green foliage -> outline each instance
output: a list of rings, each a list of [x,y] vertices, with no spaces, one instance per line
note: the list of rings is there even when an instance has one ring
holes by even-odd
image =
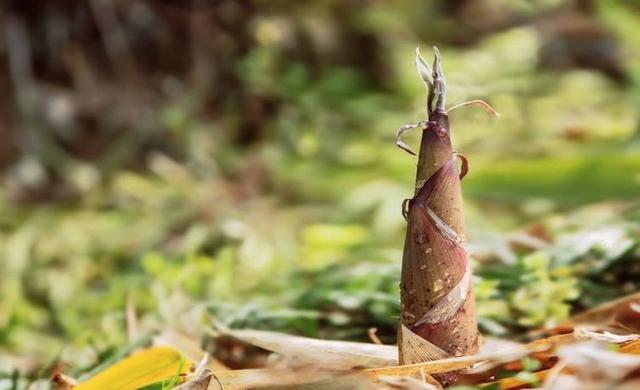
[[[357,225],[343,225],[316,224],[306,226],[301,232],[301,257],[305,261],[301,263],[301,267],[305,269],[311,269],[328,266],[332,263],[343,261],[342,254],[359,245],[364,244],[368,232],[365,226]]]
[[[606,199],[633,199],[640,196],[640,183],[635,180],[627,180],[629,173],[640,171],[640,157],[637,153],[625,154],[616,151],[603,154],[524,160],[503,160],[481,168],[465,182],[465,192],[469,195],[510,202],[531,199],[547,199],[566,205],[590,202]]]
[[[571,274],[571,269],[564,267],[560,267],[550,270],[550,258],[543,253],[537,252],[523,258],[522,263],[525,272],[520,278],[521,286],[513,294],[510,300],[515,309],[522,313],[517,323],[526,326],[552,326],[568,317],[570,311],[570,307],[567,302],[578,298],[577,280]]]

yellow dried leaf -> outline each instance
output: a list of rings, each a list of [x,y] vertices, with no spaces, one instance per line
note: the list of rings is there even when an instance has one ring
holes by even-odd
[[[154,347],[136,353],[101,372],[75,388],[75,390],[132,390],[165,380],[169,381],[177,375],[189,372],[189,364],[186,362],[181,354],[173,349],[165,347]]]

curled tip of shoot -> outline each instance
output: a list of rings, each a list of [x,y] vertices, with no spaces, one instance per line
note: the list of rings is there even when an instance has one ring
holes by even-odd
[[[467,174],[469,170],[469,166],[467,158],[463,154],[457,153],[455,153],[456,157],[458,157],[459,158],[461,162],[461,166],[459,175],[459,179],[462,180]]]
[[[415,124],[409,124],[401,126],[397,131],[395,137],[396,145],[403,150],[410,154],[415,156],[416,154],[408,145],[401,140],[401,136],[406,132],[413,129],[418,128],[423,128],[426,126],[426,122],[422,121]]]
[[[446,112],[447,114],[454,110],[465,106],[476,105],[480,106],[484,111],[493,116],[498,117],[501,115],[490,105],[485,101],[478,99],[473,100],[457,104],[449,108]]]

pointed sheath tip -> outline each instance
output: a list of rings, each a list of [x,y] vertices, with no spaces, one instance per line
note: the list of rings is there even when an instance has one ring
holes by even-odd
[[[420,50],[420,46],[418,44],[415,49],[416,60],[417,59],[422,60],[424,63],[424,60],[421,54]]]
[[[436,88],[435,95],[430,101],[430,106],[433,102],[433,98],[437,99],[436,100],[435,105],[431,108],[434,109],[445,110],[446,94],[446,83],[444,73],[442,67],[441,58],[439,50],[437,46],[433,46],[434,53],[433,74],[434,84]]]
[[[433,71],[438,74],[439,78],[440,77],[442,76],[441,67],[441,57],[440,52],[437,46],[433,46],[434,54],[434,58]]]
[[[415,65],[419,75],[425,84],[428,90],[429,89],[433,88],[433,79],[432,70],[421,55],[419,49],[419,45],[416,49]]]

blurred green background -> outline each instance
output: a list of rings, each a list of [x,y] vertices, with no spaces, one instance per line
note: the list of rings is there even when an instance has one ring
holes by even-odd
[[[425,89],[413,67],[416,44],[428,58],[433,44],[442,51],[451,105],[473,99],[485,99],[502,114],[496,119],[473,107],[452,113],[455,148],[469,157],[471,171],[464,181],[468,248],[474,256],[481,331],[516,338],[527,329],[557,323],[573,312],[636,290],[640,269],[640,208],[640,126],[640,1],[602,0],[314,1],[158,1],[148,0],[34,1],[9,0],[0,5],[0,170],[0,376],[17,369],[33,377],[57,360],[78,368],[91,366],[128,342],[125,308],[135,311],[140,334],[171,328],[195,336],[214,319],[232,326],[279,330],[319,337],[366,340],[368,327],[376,327],[384,342],[394,342],[399,303],[398,286],[405,225],[399,207],[412,193],[416,159],[395,147],[393,137],[398,126],[425,119]],[[417,133],[406,138],[416,148]]]

